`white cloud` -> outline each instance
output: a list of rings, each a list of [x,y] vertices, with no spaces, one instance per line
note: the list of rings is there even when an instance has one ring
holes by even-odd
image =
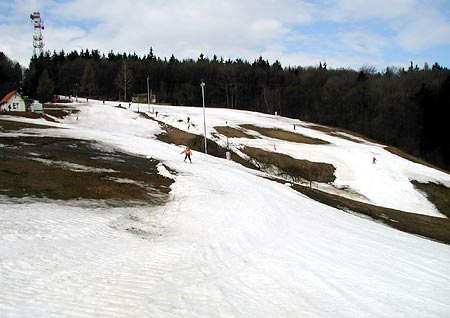
[[[358,21],[375,18],[377,19],[386,20],[393,19],[407,15],[414,11],[418,2],[417,0],[379,0],[375,1],[359,0],[338,0],[329,5],[324,8],[323,14],[325,18],[337,21]]]
[[[0,34],[2,34],[1,50],[12,60],[14,60],[18,62],[24,66],[28,66],[29,60],[33,53],[33,49],[32,38],[33,34],[28,27],[28,25],[0,25]]]
[[[365,53],[371,56],[381,56],[382,52],[388,41],[382,36],[376,33],[373,33],[369,31],[352,31],[346,32],[339,33],[339,37],[341,41],[340,45],[342,49],[353,51],[360,53]]]
[[[242,58],[251,61],[261,55],[272,63],[276,58],[284,64],[314,65],[325,59],[335,61],[337,68],[340,60],[346,67],[351,60],[366,63],[371,60],[379,62],[393,60],[384,55],[393,46],[400,52],[419,52],[434,46],[448,44],[450,32],[446,13],[438,5],[443,3],[438,0],[432,0],[423,4],[417,0],[380,0],[376,1],[354,0],[327,1],[269,0],[190,1],[136,0],[132,2],[115,0],[80,0],[68,1],[46,0],[15,0],[11,5],[1,4],[0,9],[13,10],[0,26],[2,33],[2,49],[10,58],[19,60],[22,64],[27,65],[32,52],[32,29],[28,14],[39,9],[47,26],[44,32],[45,49],[68,52],[75,49],[98,49],[102,52],[135,52],[139,55],[146,54],[152,45],[156,54],[161,57],[196,58],[202,53],[210,57],[214,54],[227,58]],[[320,28],[325,24],[337,26],[334,30]]]
[[[395,38],[398,42],[400,47],[412,52],[419,52],[436,46],[450,44],[450,21],[446,19],[439,13],[432,11],[426,13],[422,11],[409,21],[402,25],[398,25],[398,33]]]

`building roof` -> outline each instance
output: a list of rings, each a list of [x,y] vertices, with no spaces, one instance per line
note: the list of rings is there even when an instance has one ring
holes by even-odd
[[[15,90],[9,93],[0,101],[0,105],[7,102],[9,99],[17,93],[17,90]]]

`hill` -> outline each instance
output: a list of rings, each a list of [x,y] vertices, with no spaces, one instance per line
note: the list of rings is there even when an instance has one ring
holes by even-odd
[[[202,154],[203,113],[201,108],[189,107],[155,106],[158,114],[137,114],[137,104],[125,110],[114,103],[91,102],[76,106],[79,113],[51,122],[45,120],[1,116],[2,169],[0,207],[0,254],[3,258],[0,267],[0,306],[9,316],[93,316],[232,317],[237,316],[378,317],[382,316],[439,317],[449,315],[450,271],[446,265],[450,256],[449,245],[397,230],[355,213],[358,204],[375,213],[373,206],[395,212],[378,214],[390,220],[395,213],[442,221],[435,224],[444,224],[449,220],[429,200],[417,185],[432,182],[449,189],[450,177],[446,173],[402,158],[386,150],[384,146],[354,135],[283,117],[225,109],[206,109],[208,149],[219,157]],[[6,187],[4,181],[7,174],[15,174],[9,182],[32,176],[36,186]],[[182,144],[194,147],[193,164],[183,163]],[[225,151],[234,152],[233,160],[225,160]],[[328,205],[317,202],[326,198]]]

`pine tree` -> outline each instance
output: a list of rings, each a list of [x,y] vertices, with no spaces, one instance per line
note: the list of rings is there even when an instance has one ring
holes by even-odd
[[[85,66],[81,80],[81,91],[85,94],[90,98],[95,89],[96,82],[95,75],[95,71],[93,65],[91,61],[88,61]]]
[[[37,90],[36,94],[39,99],[43,101],[48,101],[52,99],[53,91],[55,86],[53,81],[50,78],[47,69],[44,69],[39,79]]]

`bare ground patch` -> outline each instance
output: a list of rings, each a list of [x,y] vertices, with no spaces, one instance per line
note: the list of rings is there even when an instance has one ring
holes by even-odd
[[[3,115],[28,118],[35,119],[42,118],[48,121],[53,122],[57,122],[53,117],[60,119],[62,119],[69,115],[78,113],[80,111],[72,107],[54,106],[50,108],[46,108],[45,105],[42,112],[22,112],[16,111],[0,112],[0,116]]]
[[[314,138],[309,137],[301,134],[283,130],[279,129],[276,129],[260,127],[250,124],[241,125],[243,128],[256,131],[261,134],[268,137],[287,141],[300,143],[311,144],[329,144],[329,142],[320,139]]]
[[[157,139],[167,143],[172,143],[172,144],[188,146],[193,150],[200,152],[204,152],[204,137],[200,135],[192,134],[178,129],[172,126],[166,124],[162,122],[159,122],[165,132],[157,136]],[[222,158],[226,158],[226,151],[230,151],[231,155],[232,160],[245,166],[251,168],[255,169],[255,166],[250,163],[231,151],[224,148],[220,146],[215,142],[211,140],[207,139],[207,150],[208,154],[217,157]],[[192,158],[195,160],[195,157]]]
[[[31,123],[25,123],[9,120],[5,120],[0,118],[0,132],[10,132],[20,130],[26,128],[44,129],[47,128],[55,128],[51,126],[39,125]]]
[[[9,137],[0,135],[0,194],[12,197],[33,197],[65,200],[70,199],[86,199],[103,200],[111,205],[151,204],[156,205],[164,203],[167,199],[170,185],[173,181],[158,174],[157,167],[157,161],[105,148],[93,142],[74,139],[30,136]]]
[[[0,112],[0,116],[11,116],[27,118],[35,119],[42,118],[48,121],[52,122],[56,122],[55,120],[44,113],[30,112],[29,112],[10,111],[6,112]]]
[[[255,137],[251,135],[247,134],[241,130],[232,127],[224,126],[218,126],[213,128],[219,133],[229,138],[242,138],[255,139]]]
[[[284,154],[266,151],[258,148],[248,147],[244,147],[241,152],[243,152],[263,165],[273,165],[283,172],[283,176],[291,179],[294,181],[299,181],[299,179],[304,179],[309,181],[310,183],[314,181],[327,183],[335,181],[335,168],[332,164],[313,162],[305,160],[296,159]],[[262,171],[267,167],[261,167]]]
[[[426,193],[427,197],[436,207],[440,212],[450,218],[450,189],[443,185],[431,182],[429,183],[421,183],[416,180],[411,181],[416,188]]]

